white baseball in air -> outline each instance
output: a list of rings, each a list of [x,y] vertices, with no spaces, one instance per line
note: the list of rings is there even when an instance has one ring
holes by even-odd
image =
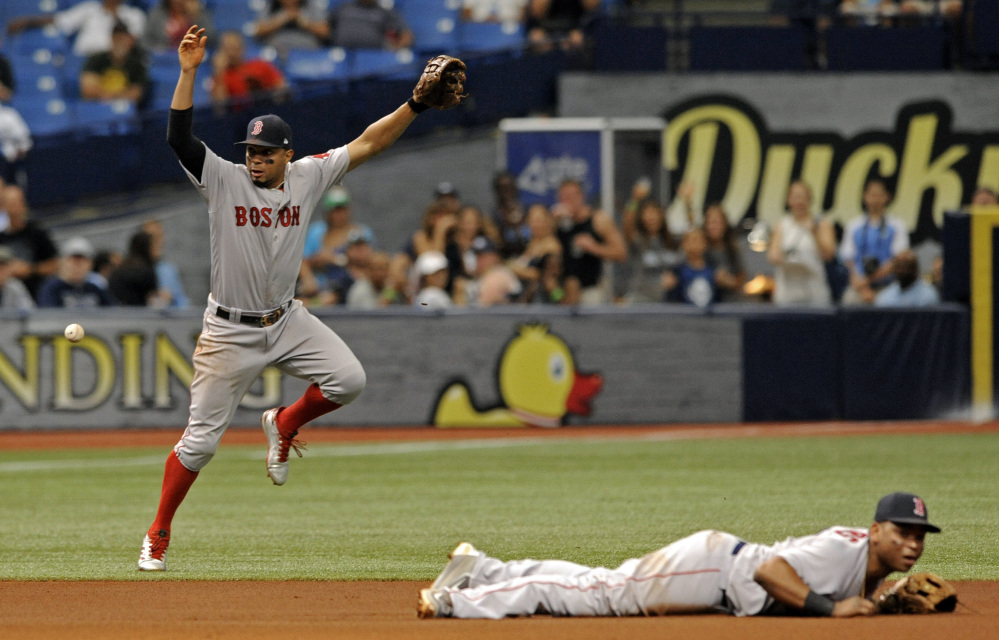
[[[74,323],[67,326],[64,331],[65,337],[71,342],[75,343],[81,341],[85,335],[83,327],[80,324]]]

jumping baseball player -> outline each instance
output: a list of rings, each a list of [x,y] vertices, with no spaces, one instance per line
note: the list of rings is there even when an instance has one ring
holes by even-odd
[[[925,533],[941,531],[929,522],[925,505],[919,497],[908,493],[891,493],[880,500],[870,529],[834,526],[813,535],[788,539],[770,546],[746,542],[733,535],[718,531],[700,531],[640,558],[627,560],[616,569],[592,568],[562,561],[521,560],[506,562],[491,558],[467,543],[460,544],[434,584],[420,592],[418,615],[422,617],[496,618],[544,613],[559,616],[624,616],[711,612],[724,612],[739,616],[801,614],[843,617],[870,615],[878,610],[872,598],[886,576],[894,571],[907,572],[922,555]]]
[[[192,183],[208,204],[211,245],[211,292],[195,354],[189,423],[182,437],[167,459],[158,513],[143,542],[138,568],[147,571],[163,571],[173,516],[201,469],[210,461],[243,395],[266,367],[274,365],[287,373],[313,382],[302,397],[290,406],[266,410],[261,421],[268,443],[267,474],[277,486],[286,483],[289,451],[293,448],[299,453],[295,437],[303,424],[353,401],[365,387],[365,372],[356,357],[338,335],[311,314],[293,298],[309,217],[320,197],[350,171],[391,146],[423,109],[455,107],[462,99],[465,65],[459,60],[440,55],[429,62],[410,100],[371,125],[356,139],[341,147],[293,161],[292,129],[277,115],[265,115],[250,120],[246,131],[244,164],[234,164],[220,158],[192,134],[194,81],[205,52],[204,30],[192,25],[178,47],[181,72],[170,107],[167,138]]]

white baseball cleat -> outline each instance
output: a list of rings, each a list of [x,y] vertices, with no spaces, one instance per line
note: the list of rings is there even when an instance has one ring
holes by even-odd
[[[138,569],[141,571],[165,571],[165,560],[170,538],[168,530],[162,529],[157,532],[152,537],[148,534],[144,537],[143,544],[138,563]]]
[[[449,561],[430,588],[432,590],[437,590],[453,588],[460,589],[467,588],[477,561],[483,554],[468,542],[461,542],[449,555]]]
[[[288,474],[288,459],[291,448],[299,457],[303,457],[300,449],[304,449],[304,443],[295,440],[297,430],[288,437],[281,436],[276,423],[279,408],[274,408],[262,413],[261,424],[268,443],[268,452],[266,460],[267,474],[276,486],[285,484]]]
[[[420,619],[451,617],[453,610],[453,606],[450,593],[444,590],[436,590],[432,588],[425,588],[420,591],[417,609],[417,614]]]

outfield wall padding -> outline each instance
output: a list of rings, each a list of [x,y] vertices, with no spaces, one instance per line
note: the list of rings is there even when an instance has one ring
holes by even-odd
[[[433,425],[444,391],[457,382],[476,412],[509,412],[531,403],[501,389],[503,367],[538,399],[547,399],[549,378],[599,376],[603,385],[589,403],[589,416],[567,411],[557,419],[562,424],[729,423],[746,421],[912,419],[965,416],[970,397],[968,310],[958,304],[922,310],[783,311],[757,305],[725,307],[704,311],[673,305],[587,310],[519,307],[490,311],[430,312],[406,309],[360,314],[331,310],[317,314],[343,337],[366,367],[368,386],[355,403],[317,421],[320,425]],[[117,309],[112,313],[89,311],[0,316],[0,429],[181,428],[187,423],[191,357],[201,325],[200,314]],[[270,370],[252,387],[238,409],[232,425],[255,426],[263,409],[293,403],[307,383]],[[73,346],[61,336],[69,321],[82,323],[88,339]]]

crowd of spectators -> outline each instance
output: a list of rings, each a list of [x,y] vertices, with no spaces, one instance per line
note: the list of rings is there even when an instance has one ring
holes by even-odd
[[[163,255],[164,245],[163,225],[156,219],[147,220],[131,235],[124,255],[113,248],[96,249],[91,241],[82,236],[73,236],[60,243],[55,242],[47,230],[30,219],[30,214],[21,186],[0,182],[0,310],[28,310],[36,308],[86,308],[124,306],[159,308],[187,308],[189,304],[177,267]]]
[[[648,179],[637,180],[621,212],[613,217],[587,201],[585,186],[577,180],[563,180],[553,204],[522,203],[511,173],[499,172],[493,180],[494,201],[489,209],[465,202],[451,182],[441,182],[428,199],[422,223],[394,253],[378,246],[371,228],[353,219],[349,195],[341,186],[327,193],[322,218],[312,223],[299,282],[300,299],[313,308],[331,305],[368,309],[400,304],[435,309],[454,307],[476,308],[534,304],[583,306],[676,303],[703,307],[718,303],[767,303],[789,307],[831,308],[835,306],[918,306],[939,303],[942,280],[941,258],[937,255],[931,268],[921,270],[904,224],[886,212],[892,196],[884,180],[872,179],[866,185],[855,216],[843,226],[817,212],[809,184],[794,179],[787,189],[786,208],[774,224],[767,243],[751,251],[763,251],[773,270],[748,274],[748,243],[720,203],[709,203],[701,213],[693,204],[692,185],[680,185],[669,208],[652,196]],[[996,204],[995,192],[984,187],[977,190],[970,204]],[[669,223],[667,208],[684,213],[682,219]]]

